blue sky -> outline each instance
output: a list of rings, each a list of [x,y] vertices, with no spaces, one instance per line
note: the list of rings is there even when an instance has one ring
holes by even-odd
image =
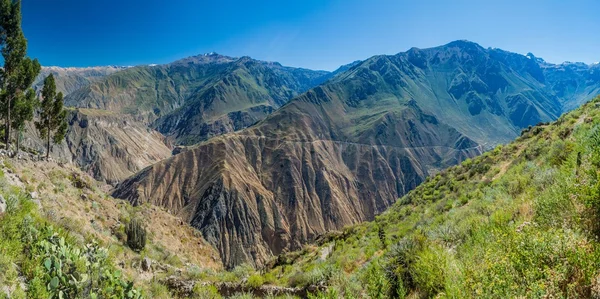
[[[576,61],[590,63],[600,61],[600,16],[600,1],[591,0],[501,1],[361,0],[294,0],[262,1],[227,0],[206,1],[198,0],[23,0],[23,27],[29,42],[29,55],[38,58],[43,65],[73,66],[126,65],[165,63],[184,57],[212,51],[231,56],[250,56],[257,59],[276,61],[286,65],[316,69],[332,70],[343,64],[379,54],[393,54],[415,47],[423,48],[435,46],[459,39],[467,39],[478,43],[485,47],[495,47],[524,54],[530,52],[551,62]]]

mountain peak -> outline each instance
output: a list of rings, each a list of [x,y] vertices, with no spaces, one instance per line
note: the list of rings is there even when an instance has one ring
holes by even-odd
[[[468,40],[462,39],[464,40],[459,40],[453,41],[445,45],[446,47],[450,47],[469,48],[474,48],[483,49],[483,47],[477,43]]]
[[[217,63],[225,63],[233,61],[237,59],[233,57],[223,55],[213,52],[209,52],[211,53],[207,53],[196,55],[197,56],[192,56],[178,60],[172,63],[170,63],[174,65],[179,64],[194,64]]]

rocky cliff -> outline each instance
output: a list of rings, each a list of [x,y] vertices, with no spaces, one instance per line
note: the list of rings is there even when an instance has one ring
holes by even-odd
[[[59,160],[74,163],[98,180],[113,184],[117,183],[146,167],[170,156],[172,151],[166,143],[166,138],[159,133],[134,120],[131,116],[118,114],[108,111],[89,109],[77,109],[71,111],[67,118],[69,125],[65,141],[52,147],[51,157]],[[41,140],[34,126],[30,122],[26,131],[23,145],[41,152],[45,152],[45,142]]]

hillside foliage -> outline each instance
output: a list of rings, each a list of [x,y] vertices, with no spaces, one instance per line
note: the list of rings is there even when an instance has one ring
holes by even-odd
[[[141,298],[141,293],[130,281],[126,280],[113,264],[107,249],[101,246],[95,240],[81,240],[76,238],[60,226],[39,214],[35,203],[24,191],[7,184],[1,172],[2,195],[6,200],[6,212],[0,215],[0,277],[0,285],[7,287],[12,298]],[[2,290],[0,298],[8,295]]]

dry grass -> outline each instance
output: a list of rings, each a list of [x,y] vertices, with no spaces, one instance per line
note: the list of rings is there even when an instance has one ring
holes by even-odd
[[[157,207],[148,205],[133,207],[127,202],[110,197],[106,192],[111,187],[98,183],[72,165],[61,165],[51,162],[20,161],[14,164],[14,175],[23,183],[26,190],[38,192],[43,215],[44,214],[52,218],[74,234],[81,236],[82,241],[91,237],[98,240],[108,247],[117,265],[134,280],[149,280],[160,273],[143,273],[139,268],[139,261],[144,257],[149,257],[166,266],[170,271],[183,270],[187,264],[194,264],[202,268],[217,270],[221,268],[221,263],[217,252],[202,238],[200,233],[179,218]],[[143,219],[149,234],[149,243],[141,254],[133,252],[117,237],[119,229],[133,216]],[[76,188],[69,178],[72,173],[77,173],[91,183],[90,188]]]

